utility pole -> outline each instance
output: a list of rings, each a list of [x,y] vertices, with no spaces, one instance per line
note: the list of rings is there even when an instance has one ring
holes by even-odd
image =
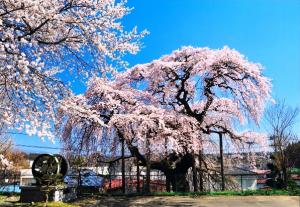
[[[222,133],[217,133],[219,134],[220,148],[220,156],[221,172],[221,188],[223,192],[225,189],[225,185],[224,170],[223,155],[223,146]]]

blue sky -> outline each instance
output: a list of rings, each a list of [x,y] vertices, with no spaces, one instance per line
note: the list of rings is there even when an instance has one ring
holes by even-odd
[[[135,56],[131,56],[125,57],[131,65],[148,62],[183,46],[188,45],[203,47],[220,48],[226,45],[236,49],[248,57],[249,60],[261,63],[265,68],[264,74],[272,79],[273,87],[273,97],[281,99],[285,99],[288,104],[295,107],[300,105],[300,0],[128,0],[128,6],[134,7],[132,13],[124,18],[125,29],[129,29],[136,25],[140,30],[146,29],[151,32],[143,41],[144,46],[141,51]],[[14,140],[16,144],[22,144],[55,147],[60,147],[58,142],[54,145],[47,141],[44,144],[38,137],[30,137],[23,135],[15,135]],[[44,152],[48,152],[48,150],[35,148],[25,148],[19,147],[27,151]],[[300,136],[300,124],[298,124],[296,130]]]

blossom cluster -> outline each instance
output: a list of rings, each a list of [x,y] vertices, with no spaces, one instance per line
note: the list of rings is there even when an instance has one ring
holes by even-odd
[[[4,169],[8,169],[12,167],[12,162],[11,162],[7,159],[3,156],[5,155],[0,154],[0,169],[3,170]]]
[[[123,17],[131,12],[131,8],[126,7],[126,1],[104,0],[27,0],[2,0],[0,4],[0,109],[0,117],[7,125],[21,130],[25,129],[28,134],[36,134],[42,137],[54,138],[52,124],[54,119],[58,100],[70,94],[70,87],[71,81],[77,78],[82,81],[87,77],[114,73],[113,64],[116,68],[126,66],[126,62],[122,61],[122,57],[127,54],[136,54],[140,48],[140,40],[148,31],[138,32],[136,27],[129,31],[124,30],[121,21]]]

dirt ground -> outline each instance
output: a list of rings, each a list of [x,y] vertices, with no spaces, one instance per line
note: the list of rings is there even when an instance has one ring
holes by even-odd
[[[75,202],[81,206],[88,207],[96,206],[103,207],[163,207],[161,206],[168,207],[300,207],[300,197],[294,196],[225,196],[219,196],[211,197],[207,196],[195,198],[180,196],[176,196],[172,197],[134,197],[130,198],[124,197],[104,197],[98,198],[98,201],[94,202],[91,201],[89,202],[83,200],[80,202]]]
[[[63,206],[90,207],[300,207],[300,197],[296,196],[203,196],[194,198],[186,196],[168,196],[160,197],[156,196],[142,197],[112,197],[104,196],[106,197],[86,198],[79,199],[71,203],[67,204]],[[18,198],[13,198],[5,199],[5,202],[0,202],[0,206],[36,206],[31,204],[23,205],[17,202]],[[48,205],[57,207],[59,205]]]

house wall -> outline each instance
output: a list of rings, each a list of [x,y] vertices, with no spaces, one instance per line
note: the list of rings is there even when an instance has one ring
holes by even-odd
[[[23,169],[21,170],[20,171],[21,174],[20,179],[20,186],[29,186],[35,184],[36,182],[35,178],[33,177],[31,169]]]
[[[242,187],[242,190],[256,190],[257,188],[257,177],[255,176],[238,176],[237,175],[236,180],[239,184],[241,190]]]
[[[257,189],[261,189],[265,187],[267,185],[260,183],[258,184],[257,185]]]

